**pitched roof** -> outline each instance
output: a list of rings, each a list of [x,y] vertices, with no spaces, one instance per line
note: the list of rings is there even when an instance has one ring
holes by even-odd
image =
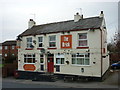
[[[11,41],[6,41],[1,44],[3,45],[16,45],[16,40],[9,40]]]
[[[33,26],[32,28],[28,29],[18,36],[36,35],[43,34],[53,33],[58,32],[65,32],[75,30],[84,30],[92,28],[100,28],[102,23],[103,17],[99,18],[101,17],[92,17],[90,18],[85,18],[81,19],[77,22],[74,22],[74,20],[65,21],[52,23],[45,24]]]

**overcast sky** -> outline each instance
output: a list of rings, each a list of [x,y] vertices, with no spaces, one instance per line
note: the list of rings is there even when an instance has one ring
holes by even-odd
[[[77,12],[82,13],[84,17],[84,18],[89,17],[99,16],[100,12],[100,11],[104,11],[105,17],[108,33],[108,42],[109,42],[111,37],[113,36],[115,32],[118,28],[118,0],[104,0],[104,2],[99,0],[95,0],[90,2],[87,1],[89,0],[84,0],[84,2],[80,0],[0,0],[0,37],[1,35],[0,42],[2,42],[8,40],[13,40],[17,38],[17,36],[28,28],[28,21],[31,17],[32,18],[36,21],[37,25],[42,24],[56,22],[69,20],[73,20],[74,18],[74,14]]]

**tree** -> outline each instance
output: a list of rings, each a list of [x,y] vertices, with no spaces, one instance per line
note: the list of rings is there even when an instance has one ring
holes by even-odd
[[[107,46],[110,53],[110,60],[111,62],[115,62],[120,61],[120,33],[118,32],[116,33],[115,34],[113,38],[112,38],[110,43],[107,45],[109,46]]]

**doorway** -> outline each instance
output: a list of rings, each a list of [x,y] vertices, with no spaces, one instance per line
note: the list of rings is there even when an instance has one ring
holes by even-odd
[[[48,54],[47,61],[47,71],[50,72],[54,72],[54,54]]]

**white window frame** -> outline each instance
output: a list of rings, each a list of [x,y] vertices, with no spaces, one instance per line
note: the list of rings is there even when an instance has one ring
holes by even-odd
[[[13,44],[12,49],[15,49],[15,46]]]
[[[64,54],[59,54],[58,56],[58,53],[55,57],[55,64],[58,65],[64,65],[65,63],[65,58]],[[60,63],[57,63],[57,58],[59,58],[60,59]],[[61,59],[64,58],[64,62],[63,64]]]
[[[51,48],[55,48],[56,46],[56,35],[52,35],[50,36],[49,37],[49,47]],[[55,46],[54,47],[50,47],[50,43],[53,42],[55,43]],[[55,40],[50,40],[50,37],[54,36],[55,36]]]
[[[32,37],[28,37],[27,39],[26,37],[27,47],[28,48],[32,48],[30,46],[32,45]],[[27,40],[30,39],[31,39],[31,40]]]
[[[8,48],[8,46],[4,46],[5,50],[9,49]]]
[[[8,56],[5,52],[4,56],[7,57]]]
[[[38,37],[38,47],[41,48],[43,47],[43,40],[44,42],[43,36],[39,36],[41,37]],[[42,38],[42,41],[40,43],[39,38]],[[39,46],[39,44],[42,44],[42,47]]]
[[[76,55],[76,57],[73,57],[71,56],[71,63],[72,65],[83,66],[90,66],[90,55],[86,53],[87,54],[79,53],[79,55],[83,55],[83,57],[77,57],[77,54],[72,54],[72,55]],[[77,59],[83,59],[83,63],[82,64],[78,64],[77,61]],[[88,59],[89,60],[89,64],[85,64],[85,59]],[[75,59],[75,64],[72,63],[73,58]],[[89,55],[89,57],[85,57],[85,55]]]
[[[0,50],[2,50],[2,46],[0,46]]]
[[[86,33],[78,33],[78,47],[88,47],[88,37],[87,35],[89,34]],[[83,46],[81,46],[79,45],[79,41],[87,41],[87,45]],[[86,37],[86,39],[79,39],[79,35],[82,34],[86,34],[87,39]]]
[[[45,63],[44,56],[44,55],[45,54],[40,54],[40,62],[41,65]],[[41,58],[44,58],[43,59],[43,63],[41,63]],[[41,57],[41,55],[43,55],[43,57]]]
[[[34,55],[37,56],[35,54],[24,54],[24,62],[26,64],[35,64],[35,57],[33,57]],[[27,59],[32,59],[31,63],[27,61],[29,60]],[[31,55],[31,57],[28,57],[28,55]],[[25,59],[25,57],[26,58],[26,62]],[[26,55],[26,57],[25,56]]]

